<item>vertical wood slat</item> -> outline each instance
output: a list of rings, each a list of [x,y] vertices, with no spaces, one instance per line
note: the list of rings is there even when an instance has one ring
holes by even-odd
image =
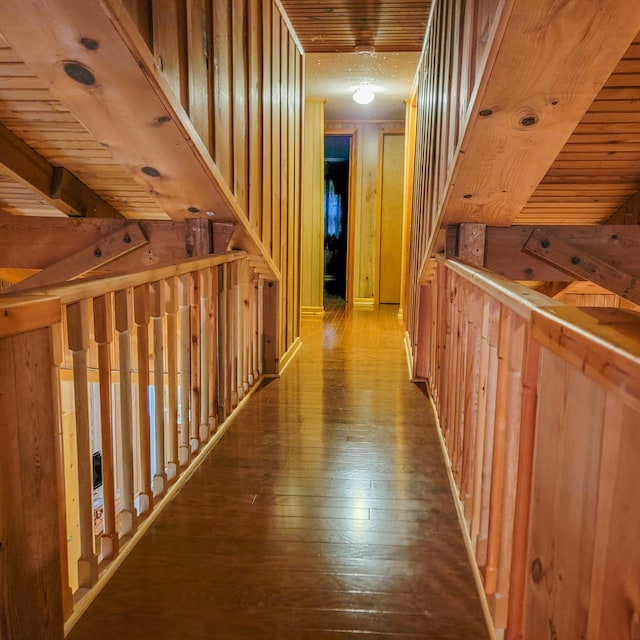
[[[131,333],[133,325],[131,302],[131,293],[129,289],[124,289],[116,292],[114,297],[115,307],[115,323],[118,336],[118,346],[120,369],[120,430],[122,446],[122,484],[121,491],[122,509],[120,513],[120,532],[121,536],[133,533],[137,527],[137,522],[134,504],[134,465],[133,442],[133,389],[131,371]]]
[[[260,354],[258,346],[260,337],[259,314],[259,278],[254,274],[252,281],[252,298],[253,296],[252,311],[253,318],[252,327],[252,383],[256,382],[259,377],[259,364]]]
[[[209,381],[210,369],[210,340],[215,339],[212,335],[210,320],[210,272],[207,268],[195,275],[199,278],[200,302],[199,306],[200,348],[199,360],[200,366],[200,387],[199,428],[198,436],[201,444],[207,441],[211,432],[209,411],[210,403],[209,397],[210,389]]]
[[[201,327],[200,304],[200,286],[198,273],[194,272],[188,275],[190,281],[189,290],[190,340],[190,373],[191,377],[190,388],[189,442],[191,454],[197,453],[201,445],[199,433],[200,429],[200,406],[201,388],[200,381],[201,369],[200,365],[201,355]]]
[[[229,365],[229,339],[227,305],[228,299],[227,283],[228,275],[228,265],[225,264],[218,268],[219,279],[218,286],[219,295],[218,314],[218,325],[219,329],[218,346],[218,385],[219,389],[218,398],[218,412],[220,420],[224,421],[229,413],[230,402]]]
[[[505,634],[506,640],[515,640],[522,637],[523,629],[525,586],[528,567],[526,563],[532,483],[538,378],[540,351],[540,345],[529,336],[523,368],[523,391],[521,409],[521,427],[514,520],[511,572],[508,601],[509,606],[507,627]]]
[[[214,127],[214,159],[228,185],[233,185],[233,160],[232,137],[233,129],[232,86],[231,35],[231,7],[230,0],[216,0],[213,4],[213,94],[214,115],[213,119]]]
[[[272,57],[272,0],[266,0],[262,5],[262,16],[263,34],[262,49],[263,53],[262,82],[263,97],[262,106],[262,134],[263,138],[262,179],[263,188],[262,193],[263,197],[261,222],[263,243],[268,251],[272,251],[272,227],[271,223],[273,203],[272,194],[272,120],[274,108],[273,100],[272,79],[273,66]]]
[[[281,268],[281,230],[280,226],[282,213],[281,190],[281,101],[281,17],[277,7],[274,2],[272,6],[271,23],[271,142],[269,149],[271,153],[271,180],[270,184],[271,200],[271,249],[272,257],[277,267]]]
[[[258,291],[257,295],[258,301],[258,326],[257,337],[258,365],[258,375],[260,376],[265,372],[264,365],[265,360],[264,349],[264,283],[264,279],[261,275],[258,280]]]
[[[201,139],[211,153],[213,150],[211,134],[211,108],[212,62],[212,3],[208,0],[190,0],[186,5],[188,60],[188,109],[190,118]]]
[[[111,386],[111,362],[110,351],[113,338],[113,307],[111,293],[93,298],[94,330],[95,340],[98,346],[98,361],[99,377],[102,473],[104,517],[104,530],[101,538],[102,552],[102,558],[107,559],[117,556],[119,551],[119,538],[116,522],[115,497],[115,480],[113,446],[115,432],[111,406],[112,401]]]
[[[89,347],[89,304],[86,299],[66,306],[68,341],[73,358],[73,377],[77,451],[77,467],[79,490],[79,514],[80,556],[78,562],[78,582],[81,587],[92,587],[98,578],[98,562],[94,547],[92,446],[91,435],[87,359],[87,354]]]
[[[218,267],[211,267],[209,275],[209,295],[208,314],[209,340],[209,394],[208,417],[209,431],[211,435],[216,431],[219,423],[218,412],[218,364],[219,343],[218,320]]]
[[[172,481],[179,473],[178,406],[178,313],[178,284],[177,277],[171,277],[165,281],[166,338],[167,364],[167,422],[165,431],[166,447],[166,464],[167,480]]]
[[[232,51],[233,121],[233,192],[244,211],[248,212],[248,123],[246,115],[248,108],[248,82],[247,77],[248,63],[246,58],[248,47],[248,30],[247,0],[233,0],[231,7],[232,19],[231,45]]]
[[[263,81],[262,72],[263,50],[263,34],[262,7],[263,3],[248,1],[248,14],[249,47],[248,51],[249,79],[248,97],[249,103],[248,114],[249,132],[248,137],[249,191],[248,218],[254,225],[260,238],[262,232],[263,152],[263,108],[262,103]]]
[[[489,521],[492,486],[492,475],[494,448],[497,378],[498,374],[498,350],[501,307],[497,302],[491,300],[489,315],[489,365],[487,379],[487,390],[485,412],[485,435],[480,503],[480,520],[476,554],[479,566],[484,567],[487,562],[487,554],[489,531]]]
[[[152,489],[154,497],[162,495],[166,490],[167,476],[165,470],[165,413],[164,355],[165,351],[164,346],[165,333],[164,316],[165,311],[164,286],[163,281],[156,281],[150,284],[150,314],[153,321],[153,374],[154,396],[154,438],[155,442],[154,453],[155,469],[153,475],[153,482]]]
[[[237,263],[233,263],[228,266],[227,273],[227,281],[226,285],[227,289],[227,327],[229,343],[228,347],[229,351],[228,362],[229,370],[228,374],[229,378],[229,389],[230,405],[227,409],[229,413],[237,405],[239,400],[238,379],[238,360],[239,328],[237,322],[238,292],[237,279]]]
[[[146,283],[134,288],[134,319],[137,329],[138,408],[138,431],[137,435],[138,451],[138,461],[140,476],[140,482],[138,498],[139,502],[139,513],[149,513],[153,506],[151,467],[150,419],[149,398],[149,324],[150,320],[149,299],[149,285]]]
[[[189,106],[189,85],[187,65],[188,53],[187,49],[186,0],[152,0],[153,12],[153,51],[157,67],[161,70],[169,83],[175,95],[186,110]]]
[[[191,329],[190,325],[191,317],[191,278],[189,273],[178,277],[179,315],[179,402],[180,407],[178,457],[179,466],[183,467],[188,464],[190,457],[190,423],[191,409],[190,405],[191,397]]]
[[[511,562],[516,492],[521,424],[522,381],[527,330],[527,322],[514,315],[511,331],[508,364],[509,371],[507,405],[507,426],[505,444],[503,491],[501,498],[501,527],[499,540],[496,588],[493,600],[494,620],[497,627],[504,629],[507,624],[509,582],[511,577]]]
[[[494,428],[493,459],[491,474],[491,489],[489,510],[489,528],[487,546],[487,560],[485,568],[485,593],[494,594],[496,587],[502,512],[502,496],[504,485],[504,475],[508,418],[509,352],[510,341],[513,327],[513,317],[510,311],[502,309],[500,319],[498,350],[498,365],[496,389],[496,406]]]

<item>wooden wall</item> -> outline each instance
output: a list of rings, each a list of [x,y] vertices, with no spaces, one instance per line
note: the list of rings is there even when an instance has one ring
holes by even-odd
[[[638,578],[640,563],[636,540],[640,525],[640,510],[635,498],[640,404],[640,315],[616,308],[576,309],[500,277],[449,261],[438,261],[434,280],[420,292],[425,317],[421,329],[425,350],[419,357],[436,407],[464,527],[495,627],[508,640],[543,638],[635,638],[640,631]]]
[[[302,313],[318,314],[323,312],[324,242],[323,244],[324,226],[324,99],[308,98],[305,103],[305,113],[303,165],[302,226],[302,272],[301,289]]]
[[[352,177],[353,193],[351,199],[353,209],[350,214],[350,222],[354,223],[353,236],[353,303],[358,304],[373,304],[377,296],[377,278],[376,269],[378,258],[379,244],[377,234],[378,212],[378,184],[381,132],[387,130],[404,130],[404,121],[363,121],[349,122],[327,121],[324,128],[327,133],[350,134],[354,136],[353,153],[351,171],[356,173]]]
[[[252,224],[281,273],[279,347],[281,356],[295,343],[299,335],[300,279],[300,226],[302,159],[303,68],[302,51],[294,35],[290,32],[277,0],[128,0],[125,4],[154,55],[156,63],[183,107],[245,214]]]

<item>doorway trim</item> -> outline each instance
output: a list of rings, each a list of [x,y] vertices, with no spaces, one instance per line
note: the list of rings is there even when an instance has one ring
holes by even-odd
[[[349,150],[349,170],[348,187],[349,191],[347,217],[347,245],[346,280],[345,300],[347,304],[353,304],[354,254],[355,224],[355,199],[357,156],[357,129],[353,128],[347,128],[343,129],[335,128],[330,128],[324,130],[324,137],[329,136],[341,136],[350,138]],[[324,291],[324,273],[322,273],[323,280],[321,283],[322,291]],[[323,223],[322,228],[324,234],[324,204],[323,207]],[[324,183],[323,185],[323,195],[324,193]]]

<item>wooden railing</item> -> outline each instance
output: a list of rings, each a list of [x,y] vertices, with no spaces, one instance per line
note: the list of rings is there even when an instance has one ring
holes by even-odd
[[[582,309],[566,306],[517,284],[455,262],[440,260],[433,281],[422,287],[419,357],[414,360],[414,376],[427,380],[435,404],[473,560],[477,566],[496,630],[505,630],[505,638],[633,638],[640,630],[637,576],[640,559],[635,541],[640,533],[640,509],[634,496],[640,473],[636,460],[640,441],[640,315],[618,309]]]
[[[47,584],[61,604],[68,629],[88,605],[87,594],[119,564],[171,494],[178,489],[222,432],[221,426],[263,375],[277,371],[272,344],[277,331],[278,282],[266,282],[253,271],[245,252],[233,252],[145,272],[65,284],[36,292],[45,313],[33,338],[49,343],[17,359],[2,348],[2,415],[13,415],[16,420],[33,419],[40,429],[39,415],[32,417],[34,407],[41,407],[49,440],[37,457],[45,457],[43,468],[54,470],[47,479],[47,508],[56,507],[46,522],[55,521],[55,556],[60,558],[56,585]],[[1,301],[16,331],[31,327],[23,321],[31,296]],[[41,367],[25,376],[25,391],[39,397],[27,408],[28,397],[8,398],[25,368]],[[61,638],[61,630],[25,634],[20,627],[6,632],[3,619],[3,637]],[[14,620],[13,608],[34,611],[27,602],[4,602],[5,619]],[[14,442],[20,425],[12,419],[4,425],[3,439]],[[0,552],[0,561],[25,553],[20,540],[7,536],[15,546],[8,555]],[[3,497],[21,484],[14,476],[2,479]],[[9,516],[16,511],[29,495],[10,503]],[[34,384],[50,386],[49,394],[34,389]],[[3,533],[13,525],[0,519]],[[10,335],[0,341],[26,341]],[[34,513],[19,519],[28,525]],[[57,468],[59,486],[51,480]],[[26,465],[34,465],[25,449]]]
[[[417,303],[414,299],[421,280],[424,261],[437,228],[437,223],[462,139],[466,130],[474,100],[480,84],[504,5],[496,0],[481,2],[474,0],[437,0],[433,4],[417,75],[416,115],[414,123],[408,123],[408,135],[415,135],[416,145],[413,172],[413,194],[408,297],[408,323],[411,335],[416,322]]]

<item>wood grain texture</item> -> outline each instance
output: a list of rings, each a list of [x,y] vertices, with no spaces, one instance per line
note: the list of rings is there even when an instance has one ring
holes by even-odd
[[[464,551],[435,432],[422,391],[407,382],[396,306],[381,311],[333,309],[324,323],[314,318],[303,321],[304,349],[281,378],[262,388],[236,416],[232,425],[195,476],[171,504],[67,638],[77,640],[91,635],[95,640],[131,636],[160,639],[200,637],[214,627],[227,638],[338,638],[364,634],[372,638],[433,637],[456,640],[488,637]],[[143,605],[155,601],[160,610]]]
[[[0,450],[0,578],[2,593],[0,600],[0,634],[9,640],[24,638],[59,640],[63,639],[59,524],[58,517],[59,501],[56,462],[58,454],[56,423],[52,410],[54,404],[51,374],[53,355],[50,329],[42,328],[18,336],[0,338],[0,414],[3,418],[0,428],[3,444]]]

